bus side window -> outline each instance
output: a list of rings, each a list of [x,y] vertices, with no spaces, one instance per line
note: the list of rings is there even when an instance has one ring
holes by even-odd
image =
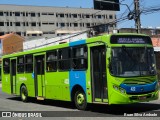
[[[9,74],[10,72],[10,59],[3,59],[3,68],[4,74]]]
[[[61,71],[66,71],[70,70],[71,66],[70,62],[71,54],[71,49],[69,48],[62,48],[64,49],[59,49],[58,54],[58,69]]]
[[[85,46],[77,46],[79,47],[74,47],[72,50],[72,69],[79,70],[87,69],[87,47]]]
[[[17,67],[17,72],[20,73],[24,73],[24,64],[25,66],[24,60],[24,56],[20,56],[19,58],[18,56]]]
[[[46,71],[48,72],[57,71],[57,51],[50,51],[47,53],[46,60]]]
[[[33,55],[26,55],[25,58],[25,72],[30,73],[34,72],[33,71]]]

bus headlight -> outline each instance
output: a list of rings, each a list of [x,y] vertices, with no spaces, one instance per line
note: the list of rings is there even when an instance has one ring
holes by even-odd
[[[114,85],[113,84],[113,88],[116,90],[118,90],[118,86]]]
[[[117,86],[118,85],[113,85],[113,87],[115,90],[121,92],[119,93],[125,94],[126,91],[124,91],[126,90],[122,88]]]
[[[119,89],[121,93],[125,94],[125,90],[121,88]]]

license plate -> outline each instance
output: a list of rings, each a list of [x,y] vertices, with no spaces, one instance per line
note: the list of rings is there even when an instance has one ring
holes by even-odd
[[[146,98],[146,96],[139,96],[139,100],[145,100]]]

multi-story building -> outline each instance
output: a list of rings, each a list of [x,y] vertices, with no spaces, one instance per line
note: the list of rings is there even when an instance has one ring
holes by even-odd
[[[65,34],[78,32],[84,30],[86,30],[88,27],[97,25],[102,24],[106,24],[115,21],[116,17],[115,14],[117,13],[114,11],[104,11],[96,10],[89,8],[79,8],[59,7],[54,7],[34,6],[13,5],[0,5],[0,35],[3,35],[7,33],[14,32],[24,37],[32,37],[36,36],[51,37]],[[115,26],[116,28],[116,24],[110,24],[109,29],[110,30],[112,30]]]

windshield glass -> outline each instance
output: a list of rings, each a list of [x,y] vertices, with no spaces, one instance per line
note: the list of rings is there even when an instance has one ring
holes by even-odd
[[[111,74],[115,76],[129,77],[132,76],[144,76],[155,75],[156,73],[156,69],[154,56],[154,52],[153,48],[141,47],[137,48],[123,47],[112,48],[112,54],[110,70]]]

